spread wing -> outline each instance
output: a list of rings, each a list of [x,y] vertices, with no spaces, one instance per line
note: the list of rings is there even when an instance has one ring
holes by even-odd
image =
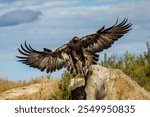
[[[69,49],[67,44],[53,51],[48,49],[44,48],[44,51],[38,51],[34,49],[29,45],[26,44],[26,43],[25,41],[25,46],[24,47],[21,43],[21,49],[18,48],[18,51],[24,56],[18,56],[16,57],[20,59],[18,61],[30,66],[31,67],[37,68],[41,70],[42,71],[46,70],[47,74],[48,72],[52,72],[56,70],[56,69],[58,70],[62,68],[63,67],[72,67],[73,69],[73,64],[71,60],[72,60],[70,54],[70,49]],[[68,64],[68,66],[64,66],[67,64]]]
[[[112,44],[120,38],[131,29],[132,24],[131,23],[127,23],[128,19],[125,18],[121,23],[117,24],[118,20],[117,21],[114,25],[109,28],[105,29],[105,27],[104,26],[95,33],[81,38],[82,43],[84,47],[88,49],[88,51],[92,52],[93,53],[99,52],[104,50],[102,49],[106,49],[110,47],[111,47]]]

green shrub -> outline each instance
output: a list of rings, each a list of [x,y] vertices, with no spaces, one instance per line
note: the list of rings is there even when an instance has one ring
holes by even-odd
[[[146,89],[146,90],[150,91],[150,46],[147,42],[147,47],[148,51],[143,54],[136,56],[135,55],[128,52],[125,53],[123,57],[118,58],[117,55],[118,54],[114,54],[109,57],[108,58],[107,54],[104,54],[104,59],[101,63],[101,65],[107,67],[111,68],[120,69],[125,73],[128,75],[140,85]]]
[[[65,72],[62,77],[61,81],[59,85],[59,91],[54,94],[52,98],[54,100],[67,100],[68,99],[70,95],[70,91],[69,87],[71,78],[75,77],[73,76],[74,75],[67,72]]]

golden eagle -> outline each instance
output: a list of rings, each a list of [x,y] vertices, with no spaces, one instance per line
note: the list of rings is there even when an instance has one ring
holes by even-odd
[[[97,63],[99,55],[97,54],[96,53],[108,48],[116,41],[120,38],[131,29],[132,24],[131,23],[127,23],[128,19],[126,18],[120,23],[119,24],[117,19],[116,23],[112,26],[110,27],[105,29],[105,26],[104,26],[94,33],[83,37],[82,38],[74,37],[70,40],[70,42],[60,47],[55,50],[51,50],[46,48],[43,49],[43,51],[38,51],[34,49],[29,45],[25,42],[24,47],[21,43],[21,49],[18,48],[18,51],[24,56],[18,56],[16,57],[20,59],[18,61],[30,66],[31,67],[39,69],[42,71],[46,70],[47,73],[52,72],[56,70],[58,70],[64,67],[69,71],[72,73],[79,73],[85,75],[90,65],[95,64]]]

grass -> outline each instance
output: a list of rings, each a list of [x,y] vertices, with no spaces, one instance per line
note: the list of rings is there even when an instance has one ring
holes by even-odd
[[[19,82],[10,81],[6,79],[3,79],[0,75],[0,93],[13,88],[21,87],[30,85],[40,83],[43,81],[44,77],[41,77],[33,79],[29,81],[21,81],[23,82],[19,81]]]
[[[23,100],[47,100],[52,99],[53,94],[59,90],[59,88],[60,80],[55,80],[50,78],[44,77],[38,77],[40,78],[36,78],[29,81],[15,82],[0,78],[0,94],[5,93],[5,91],[9,90],[13,90],[13,89],[17,90],[19,87],[19,89],[23,89],[28,86],[32,86],[38,84],[40,85],[40,87],[39,91],[30,95],[24,95],[18,96],[12,99]]]
[[[15,99],[22,100],[51,100],[53,96],[54,93],[58,92],[59,88],[59,82],[61,81],[57,80],[52,80],[48,79],[50,80],[44,80],[44,82],[41,82],[41,87],[39,91],[40,92],[34,93],[31,95],[23,95],[19,97],[18,97]]]

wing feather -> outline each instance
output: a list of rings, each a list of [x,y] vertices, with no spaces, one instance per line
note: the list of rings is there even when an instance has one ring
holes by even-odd
[[[44,71],[44,69],[47,73],[49,72],[53,72],[53,71],[61,69],[63,67],[69,67],[66,65],[65,64],[72,61],[68,60],[70,59],[69,53],[70,55],[70,50],[67,44],[53,51],[48,49],[44,48],[44,51],[38,51],[34,49],[29,45],[28,46],[26,42],[25,43],[23,47],[22,43],[19,49],[18,47],[18,51],[23,55],[21,56],[17,56],[18,60],[19,59],[18,61],[23,63],[24,64],[29,65],[31,67],[39,69],[42,71]],[[74,65],[71,63],[69,63],[69,65]]]
[[[113,26],[112,26],[106,29],[105,30],[105,26],[104,26],[95,33],[81,38],[82,44],[85,47],[83,48],[87,48],[87,50],[93,53],[99,52],[104,50],[102,49],[106,49],[110,47],[111,47],[112,44],[120,38],[131,29],[132,24],[131,23],[127,23],[128,19],[126,17],[122,22],[118,24],[118,18],[116,22]]]

